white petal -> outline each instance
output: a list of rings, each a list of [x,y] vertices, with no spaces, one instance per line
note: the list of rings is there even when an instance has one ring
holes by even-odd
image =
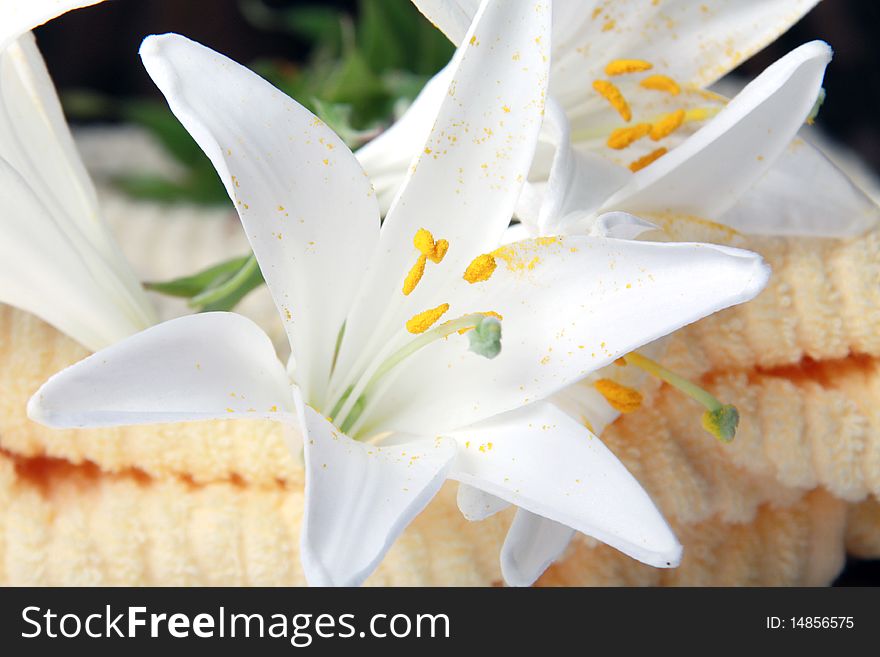
[[[349,372],[355,359],[363,353],[371,353],[411,316],[439,303],[435,299],[453,277],[457,278],[474,256],[497,245],[512,216],[515,204],[533,156],[541,123],[548,68],[550,8],[544,1],[505,0],[484,4],[451,66],[454,75],[426,144],[421,145],[404,186],[383,223],[379,246],[358,300],[346,325],[346,336],[339,355],[337,372]],[[413,236],[423,227],[450,245],[441,267],[429,262],[424,278],[411,295],[403,296],[402,283],[420,253],[413,245]]]
[[[352,440],[337,429],[318,412],[298,400],[301,423],[304,428],[304,452],[306,467],[305,511],[301,539],[301,557],[307,581],[314,586],[357,586],[371,574],[395,540],[410,522],[427,504],[441,487],[456,449],[454,441],[445,439],[427,440],[390,447],[380,447]]]
[[[46,22],[71,10],[98,4],[104,0],[0,0],[0,53],[12,41],[21,35]]]
[[[419,147],[424,145],[428,139],[440,106],[448,91],[454,71],[452,66],[447,65],[428,82],[401,118],[385,131],[358,150],[355,154],[375,187],[379,199],[382,212],[386,213],[404,180],[408,169]]]
[[[498,312],[502,317],[502,350],[492,361],[468,351],[468,336],[453,335],[426,347],[403,363],[382,396],[370,401],[363,415],[365,428],[414,432],[429,423],[436,431],[456,428],[545,397],[615,360],[620,356],[711,313],[754,297],[764,286],[770,273],[758,254],[706,244],[657,243],[575,236],[559,238],[542,238],[512,244],[496,252],[497,269],[488,281],[448,290],[446,298],[452,305],[448,317],[458,317],[470,312]]]
[[[211,159],[236,206],[263,273],[287,329],[297,366],[296,378],[309,402],[318,403],[327,382],[339,333],[378,236],[379,208],[367,178],[348,148],[323,122],[257,75],[216,52],[177,35],[147,37],[140,50],[147,70],[165,96],[172,110]]]
[[[743,233],[847,238],[861,234],[877,225],[880,214],[880,208],[816,147],[801,138],[796,138],[786,149],[769,170],[720,218],[721,222]]]
[[[590,223],[588,234],[594,237],[611,237],[621,239],[633,240],[646,232],[659,229],[656,225],[648,221],[623,212],[613,212],[602,214]]]
[[[512,586],[531,586],[551,564],[559,558],[565,550],[575,532],[570,527],[519,508],[509,530],[501,551],[501,569],[505,582]]]
[[[594,154],[577,152],[572,145],[568,121],[562,108],[551,98],[547,103],[541,139],[555,150],[546,186],[541,190],[542,197],[537,216],[530,212],[529,194],[523,194],[517,206],[517,216],[524,221],[536,226],[539,234],[547,235],[563,234],[568,224],[577,221],[573,218],[594,213],[610,195],[627,183],[631,176],[630,172]]]
[[[6,205],[1,221],[4,238],[1,248],[6,254],[0,262],[0,300],[37,314],[89,348],[100,349],[155,322],[153,311],[136,277],[100,216],[95,191],[75,148],[49,75],[31,34],[25,34],[0,54],[0,153],[3,194]]]
[[[479,489],[465,484],[459,484],[457,495],[457,504],[464,517],[470,521],[481,521],[503,510],[509,506],[509,502]]]
[[[681,553],[681,546],[649,497],[634,478],[600,440],[567,415],[550,404],[537,403],[451,435],[459,442],[459,454],[449,477],[484,490],[522,508],[591,536],[645,563],[660,567],[677,566]]]
[[[4,201],[3,215],[0,219],[0,301],[33,313],[90,349],[96,350],[122,339],[150,324],[132,313],[113,296],[110,290],[115,272],[102,267],[101,257],[78,232],[65,233],[69,225],[55,219],[39,194],[0,157],[0,196]]]
[[[480,0],[413,0],[413,2],[420,11],[456,45],[460,45],[464,40],[468,29],[475,16],[480,5]]]
[[[590,83],[602,74],[605,64],[616,58],[641,59],[654,63],[655,71],[674,77],[683,83],[704,87],[715,81],[776,39],[819,2],[815,0],[666,0],[660,2],[600,2],[596,0],[555,0],[553,8],[553,65],[551,93],[561,98],[567,106],[590,91]],[[478,4],[475,0],[413,0],[417,7],[457,45],[461,43]]]
[[[718,217],[733,205],[744,192],[760,178],[787,146],[811,111],[820,90],[825,69],[832,55],[826,43],[816,41],[801,46],[773,64],[751,83],[712,120],[674,150],[634,175],[631,182],[605,203],[605,209],[625,210],[636,213],[679,213],[711,218]]]
[[[233,313],[205,313],[181,317],[152,327],[95,354],[51,377],[29,401],[28,414],[30,418],[51,427],[92,427],[159,423],[206,419],[257,418],[293,421],[293,403],[287,375],[276,355],[270,340],[252,320]]]

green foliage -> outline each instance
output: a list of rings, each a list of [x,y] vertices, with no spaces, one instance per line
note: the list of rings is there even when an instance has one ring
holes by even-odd
[[[200,311],[229,311],[251,291],[264,283],[263,278],[254,256],[250,255],[230,260],[211,267],[193,275],[180,278],[165,282],[151,282],[143,284],[146,289],[172,296],[188,299],[189,306]]]

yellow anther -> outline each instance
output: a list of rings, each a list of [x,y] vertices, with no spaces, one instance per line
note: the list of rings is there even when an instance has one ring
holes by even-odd
[[[625,121],[629,122],[632,117],[631,110],[626,100],[618,88],[611,82],[604,80],[595,80],[592,85],[594,90],[609,102]]]
[[[449,310],[449,303],[445,303],[435,308],[424,311],[415,315],[405,323],[406,328],[410,333],[417,334],[423,333],[429,329]]]
[[[420,255],[417,261],[410,270],[405,279],[403,286],[403,294],[408,295],[412,292],[420,281],[424,273],[427,259],[425,255]]]
[[[629,164],[629,168],[632,172],[636,172],[648,166],[668,152],[666,148],[659,148],[636,160]]]
[[[434,239],[432,233],[424,228],[420,228],[416,233],[413,239],[413,244],[422,254],[427,256],[434,252]]]
[[[684,123],[686,117],[686,113],[684,109],[679,109],[674,112],[668,114],[650,126],[650,136],[653,141],[658,141],[673,133],[676,130]]]
[[[647,89],[665,92],[671,95],[676,96],[680,94],[681,89],[677,82],[671,78],[667,76],[659,74],[655,74],[645,78],[640,82],[640,86]]]
[[[620,150],[626,148],[636,141],[645,137],[652,131],[652,125],[647,123],[642,123],[631,127],[620,128],[613,131],[607,141],[607,146],[613,149]]]
[[[464,280],[471,284],[488,280],[496,269],[497,265],[494,257],[490,254],[483,254],[475,258],[467,267],[463,275]]]
[[[641,393],[633,389],[618,383],[610,379],[600,379],[593,384],[598,391],[614,409],[622,413],[629,413],[637,410],[641,405],[643,399]]]
[[[644,60],[628,59],[618,59],[610,62],[606,65],[605,72],[607,76],[616,76],[633,73],[646,71],[653,68],[652,64]]]
[[[429,259],[436,264],[438,264],[442,261],[448,250],[449,244],[447,240],[442,239],[435,242],[433,250],[431,254],[426,254],[428,259]]]

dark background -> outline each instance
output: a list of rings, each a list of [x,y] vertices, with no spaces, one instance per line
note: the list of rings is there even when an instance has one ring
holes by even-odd
[[[89,89],[116,96],[160,96],[141,66],[136,52],[143,37],[152,33],[176,31],[223,52],[232,58],[245,63],[270,56],[300,62],[308,53],[308,44],[284,32],[273,33],[256,29],[242,17],[238,0],[113,0],[94,7],[68,14],[37,30],[38,40],[59,89]],[[875,173],[880,174],[880,66],[880,0],[825,0],[784,36],[744,64],[737,72],[748,80],[797,45],[815,39],[825,39],[836,51],[824,81],[828,96],[816,123],[830,136],[859,154]],[[880,585],[880,562],[854,562],[850,562],[838,581],[839,585]],[[358,0],[322,0],[319,4],[338,7],[355,14]],[[266,0],[266,4],[275,7],[316,4],[317,0]],[[410,0],[386,0],[390,2],[406,2]]]

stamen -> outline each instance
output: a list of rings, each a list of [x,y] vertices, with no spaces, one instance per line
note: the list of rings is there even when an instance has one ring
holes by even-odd
[[[618,59],[610,62],[606,65],[605,72],[607,76],[617,76],[631,73],[648,71],[653,68],[652,64],[644,60],[626,59]]]
[[[463,275],[464,280],[471,284],[488,280],[494,272],[497,266],[495,259],[491,254],[483,254],[475,258],[467,267]]]
[[[641,405],[643,399],[641,393],[633,389],[618,383],[610,379],[603,378],[595,382],[594,386],[612,407],[616,410],[622,413],[628,413],[636,411]]]
[[[648,166],[668,152],[666,148],[661,147],[636,160],[629,164],[629,169],[634,173]]]
[[[686,117],[686,113],[684,109],[679,109],[674,112],[668,114],[650,126],[650,136],[653,141],[658,141],[673,133],[683,124]]]
[[[592,85],[594,90],[607,100],[626,122],[629,122],[632,118],[631,110],[626,100],[618,88],[611,82],[604,80],[595,80]]]
[[[447,302],[435,308],[424,311],[415,315],[405,323],[406,328],[410,333],[417,334],[423,333],[429,329],[448,311],[450,306]]]
[[[616,129],[612,132],[607,141],[607,146],[616,150],[621,150],[627,147],[646,136],[652,131],[652,125],[647,123],[641,123],[634,126]]]
[[[416,233],[413,240],[414,245],[422,254],[433,262],[437,264],[441,262],[448,250],[449,245],[447,240],[442,239],[435,242],[431,232],[421,227]]]
[[[440,263],[448,252],[449,244],[447,240],[443,239],[435,241],[430,231],[420,228],[413,237],[413,244],[421,253],[416,262],[407,274],[403,284],[403,294],[408,295],[415,289],[424,274],[426,261],[430,260],[436,264]]]
[[[669,77],[661,74],[655,74],[644,78],[639,85],[646,89],[659,91],[667,93],[673,96],[679,95],[681,91],[680,87],[676,81]]]
[[[735,435],[739,420],[739,415],[735,406],[722,403],[710,393],[694,383],[667,369],[658,363],[636,352],[631,352],[623,357],[627,363],[638,367],[671,385],[706,408],[701,418],[702,427],[723,442],[731,442]]]
[[[424,274],[427,258],[425,255],[420,255],[416,262],[410,270],[404,281],[403,288],[403,294],[408,295],[414,290]]]

